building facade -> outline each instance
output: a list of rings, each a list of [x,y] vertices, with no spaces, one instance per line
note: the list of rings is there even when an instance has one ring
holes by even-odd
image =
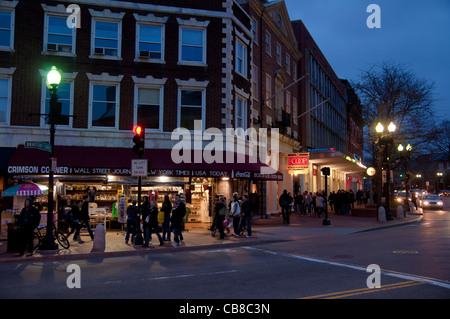
[[[251,25],[249,15],[233,0],[197,1],[110,1],[46,1],[0,1],[1,26],[0,67],[1,102],[0,147],[8,160],[3,162],[3,188],[25,181],[46,183],[49,167],[48,152],[27,148],[28,142],[48,141],[49,131],[48,117],[50,96],[45,77],[53,65],[61,71],[62,79],[57,91],[63,117],[57,121],[54,153],[57,160],[56,177],[59,200],[78,199],[86,188],[96,187],[98,206],[105,206],[108,214],[121,194],[136,197],[136,178],[131,177],[131,160],[138,157],[132,152],[132,128],[138,124],[145,128],[145,158],[149,161],[148,177],[144,178],[144,193],[161,200],[164,194],[182,193],[191,206],[194,221],[210,221],[214,195],[221,194],[230,199],[232,192],[251,193],[254,180],[270,178],[281,179],[278,175],[269,177],[258,174],[262,163],[210,163],[196,157],[210,142],[205,134],[210,129],[222,132],[229,128],[246,130],[251,124]],[[171,151],[187,135],[194,152],[180,162],[174,162]],[[13,207],[18,209],[22,203],[16,202]],[[232,148],[232,159],[237,155]],[[237,136],[232,134],[234,143]]]

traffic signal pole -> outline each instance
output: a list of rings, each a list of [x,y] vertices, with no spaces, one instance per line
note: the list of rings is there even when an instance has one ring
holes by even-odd
[[[134,153],[138,155],[140,160],[142,158],[145,147],[145,129],[138,125],[133,128],[135,135],[133,138],[134,145],[132,149]],[[142,184],[142,180],[141,176],[138,176],[138,221],[137,230],[134,242],[135,245],[143,245],[144,242],[141,230],[141,218],[142,214],[141,209],[141,202]]]
[[[325,214],[325,218],[323,221],[323,226],[330,226],[331,224],[330,220],[328,218],[328,206],[327,201],[328,203],[327,197],[328,199],[328,188],[327,181],[328,177],[330,174],[330,169],[329,167],[325,167],[321,169],[321,170],[325,178],[325,193],[324,204]]]

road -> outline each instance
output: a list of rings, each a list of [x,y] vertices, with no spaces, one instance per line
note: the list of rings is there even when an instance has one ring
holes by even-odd
[[[0,264],[0,298],[89,298],[123,299],[136,298],[169,299],[244,299],[253,300],[314,298],[361,299],[450,299],[450,199],[446,199],[444,211],[424,211],[424,220],[419,223],[373,231],[353,233],[323,232],[308,236],[291,237],[286,241],[262,245],[192,251],[184,251],[112,258],[94,258],[79,260],[27,262]],[[67,281],[72,274],[66,270],[71,263],[80,267],[80,288],[68,288]],[[378,265],[381,271],[379,288],[367,288],[368,277],[376,273],[366,271],[369,265]],[[282,226],[278,229],[264,229],[264,231],[277,231],[283,239]],[[376,283],[375,277],[369,282]]]

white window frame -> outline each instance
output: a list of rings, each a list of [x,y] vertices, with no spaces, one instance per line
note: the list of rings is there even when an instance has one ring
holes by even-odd
[[[188,20],[184,20],[179,18],[177,18],[179,25],[178,50],[178,64],[181,65],[204,66],[207,66],[207,27],[210,21],[197,21],[194,17]],[[182,34],[182,30],[188,30],[201,31],[203,36],[202,49],[202,61],[191,61],[183,60],[182,53],[183,44]]]
[[[52,6],[41,4],[44,11],[44,19],[43,42],[43,47],[42,54],[52,55],[71,56],[76,56],[76,27],[72,28],[72,35],[71,51],[69,52],[49,51],[48,48],[49,19],[50,17],[63,18],[68,19],[70,15],[66,12],[66,8],[62,5]]]
[[[88,129],[105,130],[119,130],[120,104],[120,83],[123,75],[117,76],[110,76],[106,72],[101,75],[94,75],[87,73],[89,81],[89,100],[88,123]],[[116,86],[115,106],[115,125],[116,126],[112,127],[92,126],[93,115],[92,117],[93,109],[93,93],[94,85],[112,86]]]
[[[91,20],[91,37],[90,58],[100,59],[115,60],[122,60],[122,19],[125,13],[124,12],[118,13],[111,13],[111,11],[107,9],[103,11],[96,11],[89,9],[92,17]],[[118,37],[117,41],[118,43],[117,52],[117,56],[105,55],[101,55],[95,54],[95,38],[96,40],[95,31],[97,22],[101,22],[116,23],[118,24]]]
[[[281,57],[282,53],[281,46],[277,41],[276,46],[276,58],[277,62],[281,67],[282,65],[282,61]]]
[[[165,24],[168,18],[169,17],[156,17],[150,13],[146,16],[141,16],[137,14],[133,14],[136,20],[136,28],[135,51],[135,61],[139,62],[160,63],[165,64]],[[161,27],[161,59],[144,58],[140,57],[139,43],[140,41],[140,26],[144,26]]]
[[[270,75],[266,73],[264,80],[264,94],[263,99],[264,101],[271,97],[272,93],[272,79]],[[272,108],[272,98],[264,103],[267,107]],[[269,87],[267,90],[267,82],[269,79]],[[268,95],[267,93],[268,91]]]
[[[238,38],[236,38],[235,53],[235,68],[236,72],[245,78],[247,78],[248,74],[248,49],[246,44]],[[241,59],[238,55],[238,45],[242,46],[242,53],[243,57]],[[238,67],[238,65],[241,61],[242,65],[241,68],[243,72],[239,72]]]
[[[0,51],[6,51],[13,52],[14,50],[14,43],[15,23],[15,6],[17,5],[18,1],[0,1],[0,11],[9,12],[10,12],[11,16],[10,31],[10,45],[8,46],[0,46]]]
[[[148,84],[136,83],[134,91],[134,104],[133,125],[138,125],[138,105],[139,89],[148,89],[159,90],[159,129],[147,128],[146,127],[146,131],[163,132],[164,106],[164,85],[152,84]]]
[[[242,110],[243,114],[241,120],[242,118],[243,127],[239,127],[243,129],[244,130],[240,133],[243,133],[243,135],[237,135],[243,138],[245,137],[245,133],[247,129],[247,117],[248,103],[248,99],[240,95],[236,94],[235,101],[234,127],[236,134],[238,133],[237,129],[240,128],[237,126],[238,118],[238,106],[237,108],[238,101],[242,101]]]
[[[291,114],[291,92],[288,90],[286,90],[285,103],[285,111],[290,114]]]
[[[251,17],[251,28],[253,39],[253,43],[256,43],[254,44],[259,45],[258,32],[258,27],[259,29],[258,22],[254,17]]]
[[[266,30],[265,35],[265,49],[266,53],[270,56],[272,56],[271,51],[271,35],[268,30],[267,32]]]
[[[252,77],[251,81],[252,87],[252,98],[257,101],[259,100],[258,93],[259,85],[258,87],[259,81],[259,74],[258,67],[254,64],[252,64]]]
[[[206,123],[206,87],[200,86],[187,85],[185,84],[180,85],[182,81],[177,81],[179,84],[178,88],[177,109],[177,127],[180,128],[181,126],[181,108],[184,107],[200,107],[198,106],[182,106],[181,103],[181,92],[184,91],[200,91],[202,94],[202,103],[201,108],[202,110],[201,114],[202,118],[202,125],[201,129],[203,133],[205,131]]]
[[[69,107],[69,115],[73,115],[74,105],[74,80],[77,73],[68,74],[66,73],[62,74],[62,83],[70,83],[70,91],[69,100],[70,98]],[[42,79],[41,92],[41,114],[45,114],[46,110],[46,102],[47,104],[46,97],[47,89],[46,79],[46,75],[45,71],[41,70],[40,71]],[[68,125],[56,124],[59,126],[69,128],[73,128],[73,116],[69,117],[69,121]],[[45,118],[41,117],[40,126],[43,127],[50,127],[50,124],[46,123]]]
[[[286,71],[290,76],[291,72],[291,64],[290,55],[288,54],[287,53],[285,59],[286,67]]]
[[[7,80],[8,85],[7,92],[7,98],[6,113],[5,122],[0,122],[0,126],[9,126],[10,124],[11,114],[12,84],[12,76],[15,70],[14,66],[13,68],[0,68],[0,79]]]

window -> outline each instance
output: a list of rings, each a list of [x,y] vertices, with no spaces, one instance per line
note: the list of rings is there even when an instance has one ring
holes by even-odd
[[[13,50],[14,28],[14,11],[6,9],[0,8],[0,50]],[[4,2],[6,1],[1,1]]]
[[[265,105],[269,107],[272,105],[271,100],[267,100],[271,97],[271,78],[270,76],[266,74],[265,83],[265,90],[264,99],[266,100]]]
[[[137,24],[137,42],[138,44],[136,52],[136,58],[145,59],[149,59],[155,61],[164,61],[164,45],[163,41],[164,37],[164,26]]]
[[[112,57],[116,57],[120,58],[121,52],[121,39],[120,35],[121,31],[121,22],[109,21],[94,19],[93,22],[94,35],[93,40],[93,47],[91,53],[93,55],[96,57],[100,57],[104,56],[108,58]]]
[[[251,29],[253,38],[253,42],[257,44],[258,44],[258,24],[256,20],[252,17],[251,20]]]
[[[236,131],[239,136],[244,137],[245,131],[247,128],[246,113],[247,115],[247,100],[244,99],[239,96],[236,96],[235,120],[235,129],[242,128],[243,130]]]
[[[256,100],[258,100],[258,85],[259,81],[258,68],[257,66],[253,64],[252,67],[252,97]]]
[[[265,49],[268,54],[271,55],[271,36],[269,32],[266,32],[265,35]]]
[[[289,74],[291,74],[291,70],[290,57],[287,53],[286,56],[286,72]]]
[[[236,43],[236,65],[235,67],[237,72],[245,77],[247,77],[247,46],[239,40],[237,38]]]
[[[281,47],[277,42],[276,49],[276,56],[277,62],[280,66],[282,64],[281,59]]]
[[[180,27],[180,54],[179,58],[180,62],[197,63],[206,64],[206,29],[190,28],[184,27]]]
[[[9,116],[10,94],[10,79],[6,78],[0,78],[0,125],[3,124],[8,124],[9,120],[8,121]]]
[[[162,123],[163,107],[162,103],[163,99],[163,91],[162,87],[158,88],[137,87],[136,111],[136,115],[137,119],[136,123],[138,123],[147,129],[162,130]]]
[[[285,111],[290,114],[291,112],[291,95],[290,91],[286,91],[286,96]]]
[[[205,90],[193,89],[179,89],[179,127],[185,128],[189,130],[194,130],[194,120],[202,120],[202,131],[204,127],[203,118],[204,120],[204,112]]]
[[[67,16],[63,16],[49,15],[45,14],[44,41],[44,46],[43,51],[47,53],[54,53],[74,55],[75,53],[75,40],[76,28],[69,28],[66,23],[67,19]]]
[[[101,84],[91,83],[91,99],[90,122],[90,127],[97,127],[118,128],[118,100],[119,84]]]
[[[294,96],[293,98],[292,105],[292,118],[294,123],[297,124],[297,120],[298,112],[297,113],[298,105],[297,100]]]
[[[72,90],[72,86],[73,82],[61,82],[58,87],[57,91],[58,101],[62,104],[61,109],[61,115],[70,115],[72,110],[71,103]],[[50,92],[45,83],[45,80],[43,80],[43,86],[44,94],[43,105],[42,109],[44,113],[42,114],[50,114]],[[57,117],[55,124],[60,125],[70,125],[72,121],[70,117],[64,117],[59,119]],[[43,125],[49,125],[48,119],[43,119]]]

